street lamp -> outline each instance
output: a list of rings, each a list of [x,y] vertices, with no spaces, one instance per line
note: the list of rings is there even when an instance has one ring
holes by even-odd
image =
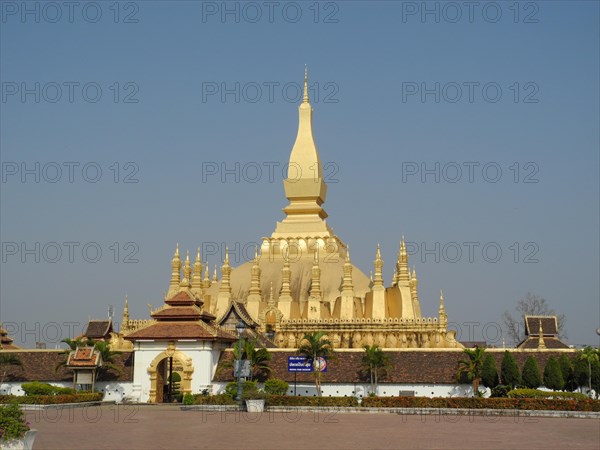
[[[245,323],[240,319],[236,326],[236,330],[239,338],[238,343],[238,349],[237,372],[238,386],[236,399],[238,402],[241,410],[243,409],[242,390],[242,380],[241,382],[242,374],[242,339],[243,333],[246,328]]]

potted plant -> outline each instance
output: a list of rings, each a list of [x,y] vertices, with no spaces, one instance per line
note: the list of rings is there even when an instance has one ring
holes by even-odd
[[[249,390],[249,391],[244,392],[242,399],[245,400],[246,406],[248,412],[263,412],[265,405],[265,400],[267,395],[264,391],[260,390]]]
[[[0,446],[2,449],[19,450],[31,450],[37,431],[29,428],[29,423],[25,421],[24,415],[18,404],[16,402],[5,405],[0,405]]]

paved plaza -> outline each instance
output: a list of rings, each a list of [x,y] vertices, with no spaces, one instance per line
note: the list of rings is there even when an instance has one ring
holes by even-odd
[[[331,413],[313,412],[255,414],[230,412],[181,411],[178,407],[169,405],[115,405],[110,406],[26,412],[32,428],[40,430],[33,449],[296,449],[392,449],[401,448],[498,449],[512,448],[575,449],[600,449],[600,421],[596,419],[531,418],[519,417],[407,416],[396,414]]]

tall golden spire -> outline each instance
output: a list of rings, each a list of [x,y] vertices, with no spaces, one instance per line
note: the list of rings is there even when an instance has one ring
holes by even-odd
[[[255,256],[251,270],[251,281],[249,291],[249,295],[256,295],[260,298],[262,296],[261,287],[260,282],[261,284],[261,270],[258,261],[259,261],[257,249],[255,252]]]
[[[202,280],[202,272],[203,268],[201,260],[200,251],[200,247],[198,247],[197,252],[196,258],[193,269],[192,283],[192,287],[196,292],[201,292],[203,287]]]
[[[312,270],[312,274],[310,296],[316,298],[320,300],[322,296],[320,283],[320,279],[321,271],[319,265],[319,257],[318,246],[315,253],[313,265]]]
[[[309,103],[309,99],[308,80],[308,73],[307,66],[305,63],[304,80],[303,99],[303,103]]]
[[[445,331],[447,328],[447,315],[445,311],[443,292],[444,291],[440,290],[440,296],[439,313],[438,311],[439,316],[439,320],[440,328],[444,329]]]
[[[352,265],[350,261],[350,252],[348,247],[346,253],[345,262],[343,268],[342,294],[342,296],[354,296],[354,290],[352,272]]]
[[[215,283],[219,281],[218,279],[217,270],[217,264],[215,264],[213,273],[212,282],[213,283]]]
[[[186,254],[186,258],[183,269],[184,278],[181,281],[180,286],[185,287],[191,287],[191,278],[192,270],[190,262],[189,251],[189,249]]]
[[[205,261],[205,272],[204,277],[202,281],[202,286],[204,290],[208,289],[211,285],[211,282],[209,272],[209,266],[208,261]]]
[[[127,331],[129,327],[129,314],[128,301],[128,297],[129,296],[125,295],[124,309],[123,310],[121,326],[121,332]]]
[[[229,264],[228,247],[226,246],[225,254],[225,258],[223,264],[221,268],[221,277],[222,275],[221,283],[219,289],[219,293],[227,293],[231,294],[230,276],[231,272],[231,268]]]
[[[291,299],[291,271],[289,261],[289,259],[285,259],[284,264],[282,270],[282,286],[280,294],[280,299],[283,297]]]
[[[329,229],[323,220],[328,216],[322,207],[326,199],[327,187],[324,180],[322,163],[313,137],[312,120],[312,107],[309,101],[308,82],[308,72],[305,66],[303,99],[299,106],[299,122],[297,136],[290,155],[288,177],[284,182],[285,194],[290,203],[284,210],[287,216],[284,221],[278,224],[274,235],[286,233],[296,233],[297,223],[301,221],[304,227],[303,232],[307,231],[322,234],[331,234]]]
[[[544,342],[542,323],[542,319],[540,319],[539,322],[539,333],[538,348],[541,349],[546,349],[545,340]]]
[[[180,280],[181,261],[179,253],[179,247],[177,243],[175,252],[171,262],[172,272],[169,288],[167,293],[167,297],[171,296],[178,292],[181,279]]]
[[[405,244],[404,236],[402,236],[397,264],[397,278],[399,282],[409,282],[410,278],[410,272],[408,266],[408,257]]]
[[[384,286],[383,274],[382,272],[384,264],[381,257],[380,246],[379,242],[377,246],[376,258],[374,262],[374,268],[375,270],[373,284],[375,286]]]

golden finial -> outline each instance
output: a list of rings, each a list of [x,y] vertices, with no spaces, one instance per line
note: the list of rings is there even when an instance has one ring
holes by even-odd
[[[198,247],[197,250],[196,262],[201,263],[200,247]]]
[[[176,246],[176,250],[174,254],[174,257],[179,258],[179,246],[177,242]]]
[[[207,260],[205,263],[205,274],[204,278],[205,280],[209,280],[209,265]]]
[[[125,302],[124,309],[128,309],[128,296],[126,293],[125,298]]]
[[[381,259],[380,244],[379,242],[377,245],[376,259]]]
[[[314,264],[317,265],[319,264],[319,247],[318,244],[315,251],[314,260]]]
[[[304,80],[304,84],[303,99],[303,103],[309,103],[308,83],[308,73],[307,66],[305,63]]]
[[[546,348],[544,339],[543,335],[542,320],[541,318],[539,321],[539,335],[538,348],[543,349],[545,349]]]
[[[258,248],[259,247],[255,248],[255,256],[254,261],[257,265],[258,261]]]
[[[345,259],[349,264],[350,260],[350,251],[349,246],[348,244],[346,251],[346,257]]]
[[[229,264],[228,245],[227,247],[226,245],[225,252],[225,257],[224,262],[225,264]]]
[[[214,282],[218,282],[217,271],[217,265],[215,264],[214,268],[213,277],[212,281]]]

